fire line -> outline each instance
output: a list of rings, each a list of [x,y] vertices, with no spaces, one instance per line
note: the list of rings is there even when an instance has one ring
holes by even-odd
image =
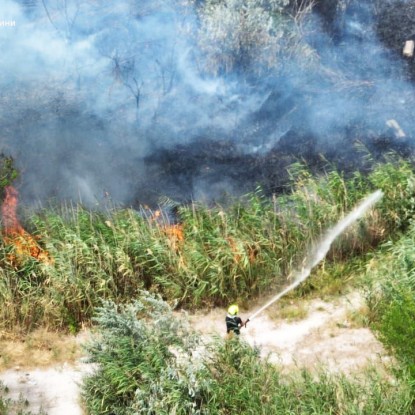
[[[15,248],[13,253],[8,256],[11,263],[16,266],[21,262],[23,258],[29,256],[46,263],[50,263],[51,259],[47,251],[43,250],[36,241],[34,237],[24,230],[19,221],[17,216],[18,196],[18,191],[11,185],[5,187],[5,197],[1,209],[3,226],[2,233],[5,244],[13,246]]]

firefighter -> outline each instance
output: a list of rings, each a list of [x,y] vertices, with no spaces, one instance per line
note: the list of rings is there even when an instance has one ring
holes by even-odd
[[[240,329],[244,324],[242,320],[238,315],[239,310],[238,305],[234,304],[228,307],[228,313],[225,320],[228,334],[233,334],[231,333],[238,335],[240,334]]]

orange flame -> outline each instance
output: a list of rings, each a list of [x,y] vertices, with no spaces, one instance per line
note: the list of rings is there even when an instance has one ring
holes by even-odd
[[[183,225],[179,224],[174,224],[176,225],[169,225],[164,228],[165,233],[170,239],[174,239],[180,242],[184,241],[184,238]]]
[[[167,238],[168,244],[169,245],[171,250],[177,253],[179,253],[181,248],[183,244],[184,238],[183,225],[179,224],[176,224],[172,225],[164,225],[162,228],[163,233],[165,234]]]
[[[3,225],[3,238],[5,243],[14,246],[15,252],[9,255],[9,259],[15,266],[23,256],[30,256],[41,261],[49,263],[51,262],[48,252],[42,249],[35,240],[33,236],[26,232],[19,222],[17,215],[18,197],[18,191],[12,186],[5,187],[6,194],[1,209]]]
[[[230,247],[233,257],[235,263],[239,263],[241,261],[242,257],[241,251],[235,239],[230,236],[229,235],[226,239]],[[251,264],[253,264],[256,260],[259,252],[257,247],[249,244],[244,244],[242,250],[243,248],[243,252],[247,253],[250,265]]]
[[[181,244],[184,240],[184,233],[182,224],[169,224],[167,218],[162,214],[161,210],[157,209],[152,214],[150,218],[150,223],[156,224],[163,232],[167,237],[169,241],[169,244],[174,251],[177,251]]]
[[[16,211],[18,203],[18,193],[16,189],[12,186],[6,186],[5,191],[6,195],[2,207],[3,231],[4,235],[14,236],[19,235],[24,235],[25,232],[23,228],[20,224],[18,220]]]
[[[235,263],[239,263],[241,259],[241,255],[239,252],[239,250],[236,241],[231,237],[229,236],[226,238],[232,252],[234,261]]]

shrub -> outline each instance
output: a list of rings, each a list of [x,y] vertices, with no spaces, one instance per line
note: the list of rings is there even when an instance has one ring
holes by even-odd
[[[372,326],[377,332],[381,340],[410,371],[411,376],[415,378],[415,352],[413,346],[415,339],[415,252],[414,248],[415,240],[415,227],[413,223],[408,232],[396,243],[390,242],[385,245],[383,251],[372,261],[372,265],[367,274],[368,283],[367,287],[368,291],[367,296],[370,309]]]
[[[141,298],[126,306],[117,306],[109,301],[99,310],[95,321],[99,324],[99,337],[87,348],[92,362],[98,365],[96,372],[85,380],[84,387],[85,404],[90,414],[131,414],[134,407],[140,413],[173,413],[168,411],[162,412],[163,407],[173,409],[179,400],[181,407],[187,408],[189,390],[182,390],[180,380],[181,374],[174,364],[177,356],[187,359],[193,344],[193,338],[184,324],[173,316],[171,308],[159,298],[143,294]]]
[[[394,352],[394,355],[398,357],[406,366],[410,372],[412,377],[415,378],[415,351],[414,347],[415,337],[415,303],[414,292],[404,287],[394,289],[389,293],[391,298],[390,302],[385,299],[382,300],[382,307],[378,308],[379,316],[379,321],[372,325],[379,333],[380,338],[385,345]]]
[[[296,33],[294,21],[288,13],[284,13],[284,8],[289,4],[289,0],[273,0],[269,1],[247,0],[225,0],[221,1],[207,0],[200,10],[201,27],[199,35],[199,44],[206,57],[206,66],[209,71],[216,73],[226,73],[234,71],[249,73],[252,69],[273,68],[280,66],[280,57],[283,51],[287,54],[294,49],[294,45],[299,41],[300,35]]]

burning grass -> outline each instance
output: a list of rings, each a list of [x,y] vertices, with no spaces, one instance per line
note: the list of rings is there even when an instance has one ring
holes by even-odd
[[[13,266],[18,267],[21,262],[28,256],[48,264],[52,264],[52,260],[47,252],[41,248],[33,236],[24,230],[19,221],[17,216],[18,196],[18,191],[12,186],[10,185],[5,187],[5,198],[1,208],[3,229],[2,230],[4,244],[13,248],[8,255],[8,259]]]
[[[25,222],[48,248],[47,254],[53,261],[41,261],[38,257],[26,254],[16,255],[17,248],[5,243],[0,253],[0,296],[3,306],[0,310],[0,323],[3,328],[18,327],[23,330],[31,330],[41,325],[63,328],[75,331],[90,320],[95,308],[104,299],[112,299],[118,302],[128,301],[142,289],[158,292],[166,299],[192,308],[216,305],[222,306],[231,301],[245,302],[259,295],[287,284],[287,275],[304,259],[308,246],[356,204],[375,189],[380,188],[385,195],[380,204],[334,244],[328,258],[339,263],[346,258],[366,252],[397,230],[404,229],[413,214],[412,197],[414,190],[415,175],[409,165],[404,163],[379,165],[367,178],[357,174],[347,179],[335,171],[315,179],[303,168],[293,167],[293,193],[268,200],[259,192],[247,195],[245,199],[228,206],[208,207],[197,204],[178,208],[179,223],[173,223],[155,218],[133,210],[117,209],[106,213],[89,211],[79,206],[62,206],[60,210],[46,209],[26,217]],[[335,287],[344,283],[344,273],[340,271],[331,276],[323,272],[325,264],[317,273],[325,277],[320,281],[315,274],[299,293],[324,285]],[[9,234],[16,228],[13,213],[6,216],[3,233]],[[17,234],[25,231],[17,224]],[[11,254],[15,255],[14,261],[9,260]]]

